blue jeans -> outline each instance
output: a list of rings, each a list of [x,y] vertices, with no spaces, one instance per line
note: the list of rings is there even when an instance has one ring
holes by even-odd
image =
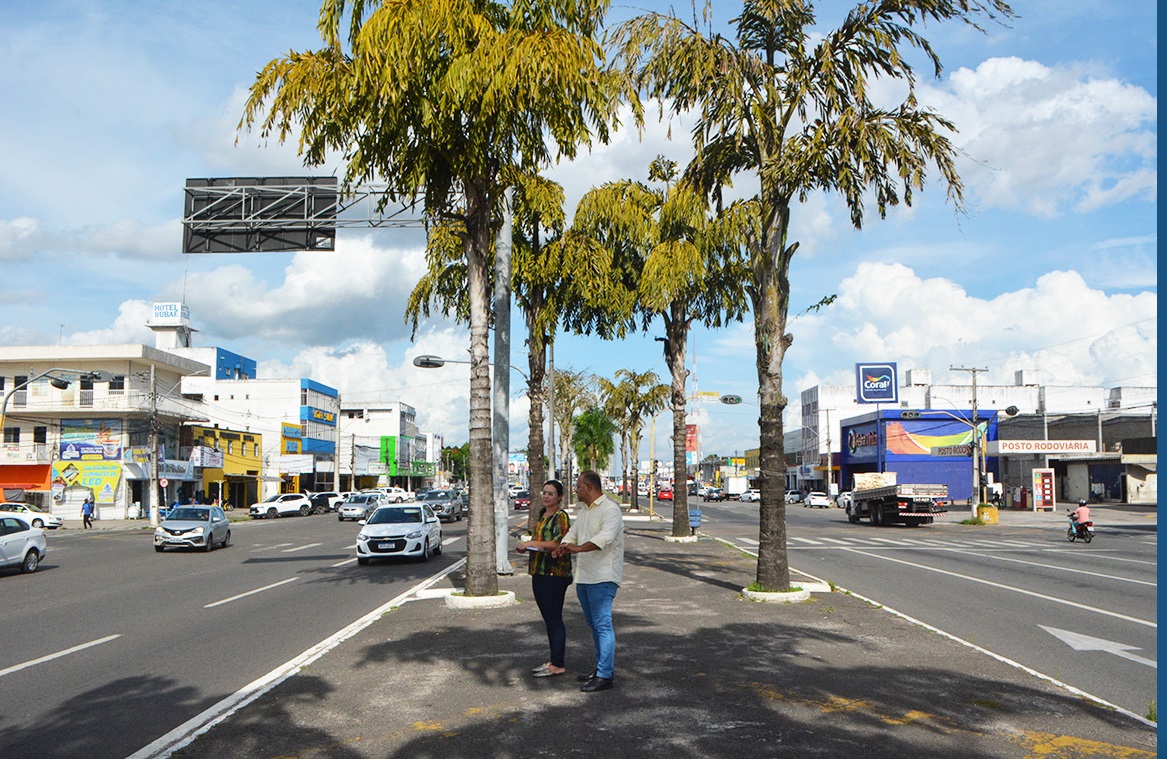
[[[552,666],[560,668],[565,667],[566,630],[563,618],[563,608],[566,591],[573,579],[568,576],[532,575],[532,591],[536,602],[545,623],[550,647],[550,662]]]
[[[586,623],[592,631],[596,657],[596,676],[602,678],[613,678],[614,671],[616,639],[612,622],[612,604],[619,586],[614,581],[588,584],[577,584],[577,594]]]

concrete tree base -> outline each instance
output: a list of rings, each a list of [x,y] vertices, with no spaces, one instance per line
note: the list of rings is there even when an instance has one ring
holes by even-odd
[[[494,596],[471,596],[452,594],[445,597],[446,607],[450,609],[485,609],[504,608],[518,604],[514,591],[503,591]]]
[[[752,591],[744,587],[741,592],[743,597],[748,600],[760,602],[773,603],[793,603],[805,601],[810,598],[810,590],[803,588],[798,590],[786,592],[764,592]]]
[[[682,543],[694,543],[698,541],[698,536],[695,535],[691,536],[686,536],[678,537],[669,535],[664,537],[665,542]]]

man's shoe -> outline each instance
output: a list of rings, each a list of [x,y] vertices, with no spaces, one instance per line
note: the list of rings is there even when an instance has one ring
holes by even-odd
[[[613,679],[607,678],[594,677],[581,687],[581,692],[596,692],[613,688]]]
[[[591,672],[585,675],[583,674],[577,676],[577,681],[584,683],[588,682],[595,678],[598,672],[598,669],[593,669]]]

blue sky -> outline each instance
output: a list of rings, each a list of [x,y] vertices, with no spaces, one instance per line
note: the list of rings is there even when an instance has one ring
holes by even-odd
[[[424,427],[459,443],[465,440],[467,384],[462,366],[427,372],[409,364],[420,352],[462,357],[468,342],[466,330],[440,318],[424,324],[414,344],[402,317],[405,300],[424,267],[418,232],[341,230],[336,252],[185,257],[180,253],[182,189],[186,177],[305,174],[294,150],[236,132],[246,89],[265,62],[290,50],[316,48],[318,3],[299,0],[183,3],[48,0],[0,7],[0,88],[6,100],[0,128],[0,345],[153,342],[144,325],[151,302],[186,299],[201,345],[219,345],[259,360],[263,376],[311,376],[362,402],[401,400],[417,407]],[[903,368],[931,368],[935,382],[964,382],[949,365],[989,367],[989,382],[1010,382],[1016,369],[1040,369],[1048,385],[1157,386],[1156,162],[1157,158],[1157,22],[1155,2],[1015,2],[1018,19],[983,36],[953,25],[925,29],[946,66],[941,78],[922,80],[921,98],[955,121],[969,209],[957,216],[935,184],[881,221],[869,212],[864,230],[854,231],[839,200],[816,195],[793,213],[792,237],[802,243],[792,269],[792,316],[829,293],[839,296],[831,308],[790,322],[795,341],[783,366],[792,423],[800,390],[818,383],[849,384],[857,361],[896,361]],[[619,132],[611,143],[552,173],[567,189],[569,209],[588,188],[603,181],[641,177],[657,153],[683,161],[691,154],[683,121]],[[752,328],[748,322],[717,331],[695,330],[699,388],[756,399]],[[609,377],[620,367],[666,373],[657,332],[616,343],[563,334],[556,345],[556,364]],[[701,407],[702,451],[728,453],[757,445],[756,407]],[[526,398],[512,400],[512,438],[526,438]],[[657,422],[658,458],[671,423],[666,413]],[[525,369],[521,335],[515,334],[512,362]],[[736,4],[716,3],[717,18],[730,17]]]

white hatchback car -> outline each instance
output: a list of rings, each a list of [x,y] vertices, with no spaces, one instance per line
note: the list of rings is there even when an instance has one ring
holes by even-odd
[[[442,550],[442,530],[440,520],[428,505],[424,503],[379,506],[366,520],[359,520],[362,527],[356,542],[357,561],[361,565],[367,565],[372,558],[386,558],[396,556],[411,556],[427,562],[431,556],[440,554]]]
[[[26,522],[32,527],[39,528],[56,529],[63,526],[62,518],[45,511],[35,506],[23,503],[4,502],[0,504],[0,516],[13,516]]]
[[[0,567],[18,567],[25,573],[35,572],[47,554],[47,546],[44,530],[32,527],[22,519],[12,516],[2,516],[0,520]]]
[[[808,494],[804,506],[811,507],[830,508],[830,501],[829,497],[826,493],[818,491],[813,491]]]

